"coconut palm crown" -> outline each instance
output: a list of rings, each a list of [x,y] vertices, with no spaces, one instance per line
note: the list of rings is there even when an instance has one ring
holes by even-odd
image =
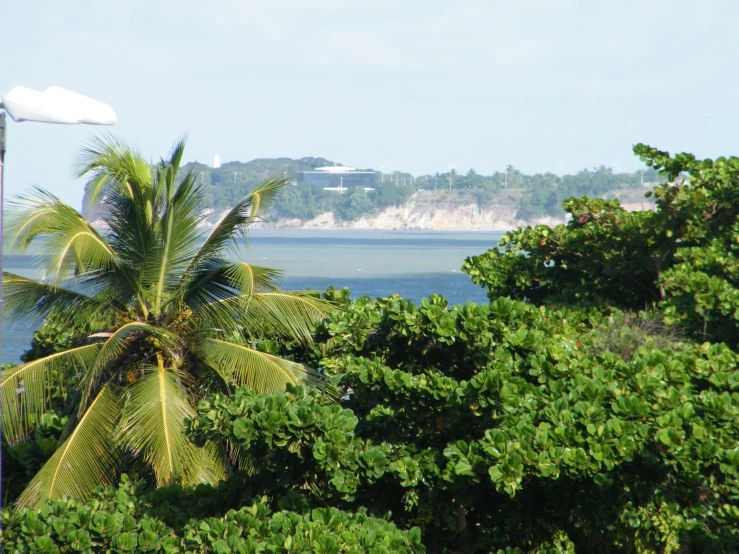
[[[25,439],[50,406],[52,389],[60,379],[71,386],[64,402],[69,422],[56,450],[18,499],[18,505],[37,505],[47,498],[86,497],[96,487],[116,480],[124,457],[156,479],[156,485],[212,483],[224,477],[230,467],[224,445],[193,446],[183,434],[184,422],[203,393],[245,385],[266,392],[301,382],[320,384],[320,375],[302,365],[256,350],[251,339],[265,334],[308,340],[310,329],[332,306],[309,294],[281,292],[275,285],[281,274],[276,270],[232,260],[247,230],[286,182],[268,179],[230,209],[202,242],[202,193],[193,174],[179,175],[185,140],[176,143],[169,157],[152,166],[133,148],[108,136],[95,141],[82,152],[79,175],[88,177],[87,199],[102,206],[103,226],[94,227],[80,213],[42,189],[12,203],[10,230],[14,251],[23,252],[34,242],[42,243],[44,279],[38,281],[7,273],[3,274],[4,316],[10,319],[30,314],[80,332],[72,347],[2,372],[2,434],[11,444]]]

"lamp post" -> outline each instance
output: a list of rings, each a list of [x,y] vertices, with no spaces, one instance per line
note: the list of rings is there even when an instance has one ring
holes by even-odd
[[[0,274],[2,274],[3,184],[5,153],[7,148],[6,133],[6,114],[16,122],[29,121],[58,124],[74,124],[113,125],[117,119],[114,110],[106,104],[60,87],[50,87],[42,92],[23,87],[16,87],[0,98]],[[2,507],[2,458],[0,453],[0,507]],[[0,316],[0,357],[2,352],[2,320]],[[0,281],[0,309],[2,306],[2,281]],[[2,438],[2,432],[0,427],[0,442]]]

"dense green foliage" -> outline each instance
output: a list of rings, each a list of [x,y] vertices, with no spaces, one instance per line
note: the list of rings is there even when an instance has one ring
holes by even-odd
[[[534,301],[580,302],[584,300],[637,309],[656,302],[664,309],[666,321],[680,325],[705,338],[739,344],[739,282],[737,278],[739,238],[739,158],[700,160],[689,154],[671,155],[647,146],[637,145],[634,151],[651,167],[661,172],[667,182],[655,188],[656,212],[627,213],[614,201],[580,199],[567,201],[564,206],[573,217],[567,224],[551,228],[544,226],[515,230],[505,235],[498,248],[466,261],[464,267],[476,283],[488,288],[490,297],[509,295]]]
[[[204,527],[190,519],[225,518],[220,530],[244,516],[255,497],[266,512],[287,509],[293,514],[273,515],[306,525],[316,508],[333,507],[340,518],[374,530],[369,534],[410,550],[416,539],[380,522],[364,523],[364,513],[390,520],[401,528],[419,527],[424,547],[431,552],[730,552],[739,548],[738,430],[735,423],[739,408],[739,357],[725,346],[682,344],[659,334],[663,330],[613,313],[536,307],[526,302],[499,298],[488,306],[470,305],[448,308],[443,298],[435,295],[418,306],[397,297],[374,301],[365,298],[346,304],[346,292],[329,291],[328,298],[344,303],[344,310],[332,314],[313,331],[314,343],[260,341],[260,348],[315,365],[337,380],[343,395],[338,405],[313,389],[299,387],[267,395],[243,387],[232,394],[218,393],[201,401],[187,429],[198,445],[224,439],[238,448],[237,472],[218,488],[166,489],[145,497],[146,509],[132,508],[132,532],[141,533],[155,523],[177,533],[176,545]],[[19,538],[29,512],[20,509],[3,515]],[[89,518],[79,524],[92,540],[98,540]],[[81,509],[98,509],[97,499]],[[271,540],[259,533],[252,540]]]
[[[295,218],[305,221],[312,219],[324,213],[331,212],[340,220],[347,221],[355,220],[363,216],[370,216],[378,209],[391,205],[401,204],[408,199],[416,189],[411,187],[398,188],[393,185],[382,184],[374,191],[367,191],[358,187],[347,190],[344,194],[331,191],[326,191],[320,186],[308,184],[301,184],[296,186],[288,187],[278,198],[272,213],[273,217]]]
[[[59,406],[58,398],[56,399],[57,408],[48,411],[41,416],[32,433],[24,440],[12,445],[2,441],[2,461],[3,505],[8,504],[8,500],[18,498],[28,484],[54,453],[58,446],[60,438],[65,427],[68,423],[68,416],[64,415],[63,406]]]
[[[118,554],[135,552],[172,553],[184,552],[252,554],[261,553],[302,553],[309,554],[368,553],[377,554],[423,552],[418,530],[400,531],[392,523],[366,516],[364,512],[348,513],[332,508],[318,508],[300,513],[284,510],[272,512],[263,497],[236,510],[224,510],[214,494],[223,492],[202,485],[195,496],[176,489],[141,498],[126,477],[117,489],[108,489],[98,492],[90,502],[80,503],[73,500],[48,501],[38,510],[3,511],[1,535],[5,551],[56,554],[60,552],[103,552]]]
[[[312,506],[333,505],[349,511],[362,507],[380,514],[390,512],[397,525],[421,527],[426,547],[433,552],[477,552],[516,549],[509,552],[683,552],[732,551],[739,547],[739,486],[735,485],[739,462],[739,430],[734,423],[739,411],[737,355],[724,346],[674,344],[662,337],[641,335],[635,349],[623,332],[612,333],[615,316],[537,308],[523,302],[500,299],[487,306],[466,305],[448,309],[443,297],[433,296],[418,307],[397,297],[373,302],[363,298],[319,325],[314,346],[291,348],[293,353],[338,377],[346,393],[339,407],[304,388],[266,396],[242,389],[231,396],[217,395],[201,403],[189,429],[198,442],[219,437],[239,442],[255,468],[248,485],[258,494],[268,493]]]
[[[617,200],[590,199],[583,197],[566,201],[563,206],[571,216],[569,223],[551,228],[544,225],[517,229],[505,234],[496,248],[465,261],[463,268],[476,283],[488,288],[489,297],[509,296],[538,303],[546,300],[567,303],[604,303],[637,310],[661,299],[657,276],[671,264],[677,238],[667,230],[661,214],[650,211],[629,212],[621,208]]]

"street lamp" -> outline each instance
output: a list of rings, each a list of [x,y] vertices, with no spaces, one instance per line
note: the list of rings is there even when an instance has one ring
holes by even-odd
[[[106,104],[60,87],[50,87],[42,92],[23,87],[16,87],[0,98],[0,274],[2,274],[3,182],[4,162],[6,147],[6,112],[15,122],[30,121],[58,124],[74,124],[113,125],[117,119],[114,110]],[[0,316],[0,357],[2,352],[2,320]],[[0,307],[2,307],[2,281],[0,281]],[[0,507],[2,505],[1,479],[0,481]],[[2,474],[2,460],[0,454],[0,478]],[[0,441],[2,437],[0,429]]]

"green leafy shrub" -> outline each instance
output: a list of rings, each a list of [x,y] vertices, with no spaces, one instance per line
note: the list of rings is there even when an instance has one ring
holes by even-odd
[[[40,509],[6,510],[2,512],[2,545],[4,551],[49,554],[64,552],[95,552],[124,553],[129,552],[174,553],[178,552],[249,553],[371,553],[375,554],[424,552],[418,529],[400,531],[390,522],[370,517],[362,510],[351,514],[332,508],[318,508],[298,513],[290,511],[271,512],[264,498],[237,510],[230,510],[220,517],[203,517],[192,519],[181,527],[174,528],[150,513],[157,508],[149,500],[138,497],[130,482],[125,477],[118,489],[105,489],[98,492],[91,501],[80,503],[73,500],[46,501]]]
[[[614,306],[636,310],[657,304],[663,309],[666,323],[679,324],[701,338],[739,344],[739,255],[739,157],[698,160],[691,154],[671,154],[638,143],[633,150],[653,170],[658,171],[666,181],[654,189],[657,211],[628,213],[614,200],[579,198],[566,201],[563,208],[572,216],[567,224],[554,227],[540,226],[512,231],[503,237],[497,248],[466,260],[463,268],[477,284],[487,288],[491,299],[504,295],[537,303],[554,302]]]
[[[537,304],[545,301],[569,304],[604,304],[630,309],[639,309],[661,300],[657,277],[669,266],[676,239],[674,234],[668,233],[658,215],[653,212],[628,212],[620,206],[618,200],[591,199],[583,197],[566,201],[563,206],[572,219],[566,224],[552,228],[542,225],[518,229],[505,234],[497,247],[483,254],[465,259],[463,269],[475,283],[487,288],[490,299],[502,296],[528,300]]]
[[[671,343],[672,349],[655,349],[659,341],[610,352],[603,340],[605,320],[601,314],[535,307],[525,302],[499,299],[487,306],[469,305],[449,308],[441,296],[433,296],[418,306],[396,297],[374,301],[362,298],[342,313],[334,313],[316,330],[316,347],[298,354],[338,378],[345,393],[340,408],[304,388],[266,396],[240,389],[232,398],[218,394],[201,403],[188,431],[200,442],[217,437],[237,444],[252,461],[253,472],[248,481],[257,494],[273,493],[273,502],[312,506],[332,505],[348,511],[363,509],[378,515],[391,514],[396,525],[421,527],[425,545],[434,552],[730,552],[739,549],[739,485],[739,430],[735,423],[739,410],[739,357],[725,346]]]
[[[67,417],[52,409],[42,415],[33,433],[25,440],[12,446],[3,440],[2,445],[2,469],[3,491],[5,500],[17,498],[33,477],[43,465],[53,454],[58,446],[59,438],[67,421]]]
[[[59,442],[69,418],[64,412],[64,404],[67,394],[75,390],[71,385],[70,372],[60,371],[55,371],[51,380],[53,384],[49,391],[51,409],[42,414],[38,417],[33,430],[25,440],[11,445],[3,437],[0,446],[2,450],[2,479],[3,505],[18,497],[33,477],[56,450]],[[13,364],[2,364],[2,370],[9,370],[17,366]],[[36,337],[42,333],[37,332],[34,337],[34,350],[38,343]],[[25,356],[29,356],[31,351],[27,351]]]

